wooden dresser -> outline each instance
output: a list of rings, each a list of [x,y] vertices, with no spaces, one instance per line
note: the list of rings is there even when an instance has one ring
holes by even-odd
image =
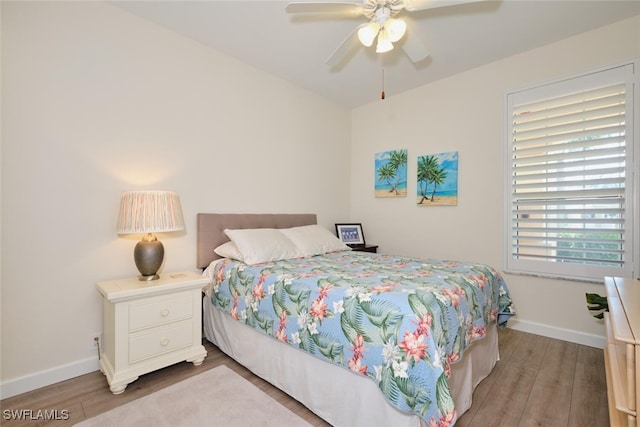
[[[640,406],[640,280],[615,277],[605,277],[606,293],[609,306],[609,313],[605,313],[605,323],[607,342],[607,347],[604,351],[610,423],[612,427],[621,426],[637,426],[637,416]]]

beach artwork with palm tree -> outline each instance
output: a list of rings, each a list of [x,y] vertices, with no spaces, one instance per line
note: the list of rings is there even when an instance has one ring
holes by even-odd
[[[394,150],[376,153],[375,158],[375,197],[407,197],[407,149],[401,150]]]
[[[417,202],[418,206],[448,206],[457,205],[458,191],[458,152],[449,152],[431,155],[418,156],[417,161]]]

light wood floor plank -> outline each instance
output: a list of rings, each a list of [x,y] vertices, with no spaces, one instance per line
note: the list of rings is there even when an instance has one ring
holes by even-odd
[[[508,357],[507,360],[500,360],[497,365],[503,365],[500,370],[492,372],[491,376],[499,376],[487,392],[491,397],[480,403],[474,401],[473,405],[479,404],[480,406],[474,414],[472,420],[464,420],[464,425],[471,427],[503,426],[507,427],[518,426],[524,413],[530,392],[535,382],[536,376],[541,365],[545,351],[550,342],[549,338],[529,334],[526,339],[518,340],[518,345]]]
[[[609,417],[607,407],[606,381],[604,369],[600,367],[604,365],[604,356],[602,350],[590,347],[583,346],[579,346],[573,386],[573,390],[570,415],[568,427],[596,427],[609,425]]]
[[[455,427],[522,426],[608,427],[608,414],[602,350],[568,343],[518,331],[507,329],[499,332],[501,359],[491,374],[476,388],[472,408],[458,420]],[[208,354],[202,366],[196,367],[189,363],[181,363],[142,376],[128,387],[123,394],[114,396],[109,390],[104,377],[100,372],[91,373],[1,401],[2,410],[68,410],[71,416],[69,420],[49,421],[1,420],[2,426],[11,427],[29,426],[66,427],[220,365],[225,365],[246,379],[287,408],[316,427],[330,426],[301,404],[235,362],[210,343],[204,341]],[[547,412],[557,414],[558,424],[544,424],[548,419],[537,414],[547,403],[551,409]],[[560,397],[558,402],[548,397]],[[558,395],[566,394],[569,399]]]
[[[568,407],[570,409],[578,348],[577,344],[556,340],[550,340],[544,355],[541,367],[538,372],[519,425],[523,427],[543,426],[548,427],[563,427],[568,425],[569,415]]]

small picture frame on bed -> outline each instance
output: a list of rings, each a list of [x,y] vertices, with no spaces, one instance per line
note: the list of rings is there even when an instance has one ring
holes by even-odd
[[[336,223],[335,225],[337,237],[344,243],[350,246],[365,246],[365,240],[363,232],[361,223],[346,223],[338,224]]]

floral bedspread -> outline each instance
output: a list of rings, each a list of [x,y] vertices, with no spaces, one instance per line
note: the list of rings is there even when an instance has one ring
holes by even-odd
[[[388,400],[399,409],[419,414],[430,426],[452,426],[457,417],[447,379],[451,365],[460,359],[465,349],[474,341],[483,337],[490,322],[496,321],[502,326],[513,313],[509,292],[500,274],[486,265],[437,260],[428,260],[346,251],[300,259],[280,261],[250,266],[230,260],[219,261],[209,273],[213,282],[212,303],[239,321],[268,335],[375,381]]]

